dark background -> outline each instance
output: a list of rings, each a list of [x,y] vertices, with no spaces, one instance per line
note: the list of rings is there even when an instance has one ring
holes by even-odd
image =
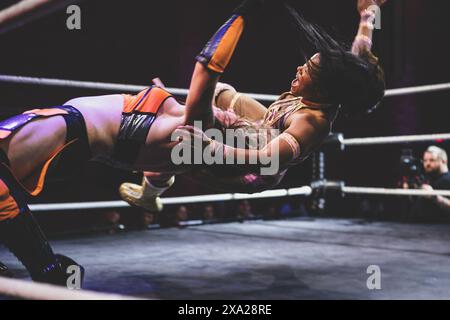
[[[196,55],[216,29],[227,19],[239,0],[212,0],[119,1],[92,0],[81,2],[82,18],[82,31],[69,31],[66,27],[67,14],[61,11],[0,36],[0,73],[29,76],[149,85],[153,77],[160,77],[168,87],[188,87]],[[374,51],[380,58],[385,68],[388,88],[394,88],[446,82],[450,81],[450,69],[448,41],[448,16],[444,0],[391,0],[382,10],[382,31],[376,31]],[[234,56],[222,80],[235,86],[239,91],[278,94],[288,90],[298,65],[303,64],[293,32],[282,9],[272,3],[262,14],[249,24]],[[339,118],[333,131],[344,133],[348,137],[382,136],[450,132],[448,123],[450,91],[386,98],[377,112],[362,119]],[[349,185],[380,186],[394,186],[399,176],[399,158],[403,147],[413,148],[416,155],[420,156],[427,144],[416,144],[409,146],[349,148],[345,153],[336,153],[328,158],[329,177],[345,179]],[[65,181],[53,182],[37,201],[94,200],[117,198],[117,186],[125,179],[139,180],[139,176],[93,164],[87,166],[83,177],[69,184]],[[104,91],[42,87],[0,83],[0,114],[4,117],[32,108],[60,104],[74,97],[87,95],[110,94]],[[302,13],[311,20],[321,25],[341,40],[350,44],[356,32],[359,20],[354,0],[293,1]],[[281,186],[296,186],[310,183],[310,162],[293,169]],[[179,179],[179,183],[166,195],[195,194],[206,190]],[[15,1],[2,0],[0,5],[3,9]],[[450,151],[446,142],[437,142],[442,146]]]

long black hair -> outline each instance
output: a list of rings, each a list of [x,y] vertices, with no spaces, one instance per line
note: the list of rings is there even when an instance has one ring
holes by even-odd
[[[307,21],[304,17],[287,2],[283,1],[285,7],[291,18],[291,22],[297,31],[302,57],[306,60],[316,53],[320,53],[320,62],[316,64],[309,62],[311,77],[320,95],[326,102],[340,104],[344,113],[348,115],[352,115],[370,112],[378,105],[385,93],[385,86],[384,73],[376,56],[367,49],[358,55],[353,54],[346,45],[340,43],[334,39],[324,30],[320,27]]]

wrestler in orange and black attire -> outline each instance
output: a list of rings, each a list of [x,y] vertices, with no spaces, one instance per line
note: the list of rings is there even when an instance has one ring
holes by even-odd
[[[0,139],[5,139],[12,133],[36,118],[60,115],[64,118],[67,128],[65,152],[61,149],[54,153],[39,172],[21,183],[15,177],[11,171],[7,155],[0,148],[0,240],[23,264],[29,272],[33,280],[43,282],[65,286],[68,276],[66,272],[67,267],[71,265],[78,265],[74,260],[62,255],[54,254],[44,235],[29,209],[27,204],[29,195],[38,195],[43,187],[45,176],[51,167],[56,170],[69,172],[69,168],[76,167],[75,164],[90,158],[90,152],[84,118],[78,110],[71,106],[60,106],[45,109],[35,110],[5,120],[0,122]],[[84,270],[80,265],[81,278],[84,274]],[[59,161],[52,161],[58,158]]]
[[[82,114],[72,106],[65,105],[42,109],[36,109],[0,122],[0,139],[4,139],[34,119],[61,115],[65,120],[67,129],[66,144],[51,155],[46,163],[36,172],[20,182],[15,177],[10,169],[9,161],[5,153],[0,148],[0,241],[22,262],[29,272],[33,280],[62,285],[66,285],[67,274],[64,269],[70,265],[77,265],[74,261],[67,257],[54,254],[45,237],[30,211],[27,204],[29,196],[36,196],[42,191],[46,176],[50,174],[59,176],[77,172],[80,163],[91,159],[91,151],[89,147],[86,125]],[[124,95],[124,102],[122,118],[114,152],[111,158],[112,164],[121,167],[131,168],[141,148],[145,143],[149,131],[156,118],[158,112],[164,101],[173,95],[157,87],[151,87],[135,95]]]

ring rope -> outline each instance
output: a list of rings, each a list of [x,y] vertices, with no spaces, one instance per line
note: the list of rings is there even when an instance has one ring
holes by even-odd
[[[413,142],[431,141],[440,140],[450,140],[450,133],[445,133],[441,134],[437,134],[417,135],[401,136],[379,137],[357,138],[348,139],[344,139],[340,141],[343,145],[348,146],[361,146],[365,145],[388,144],[406,143]]]
[[[77,88],[92,89],[116,91],[133,91],[140,92],[149,86],[110,83],[85,81],[67,80],[63,79],[45,78],[29,77],[10,75],[0,75],[0,82],[27,84],[47,86],[70,87]],[[432,92],[450,90],[450,83],[429,85],[394,89],[390,89],[386,91],[385,97],[398,96],[410,94]],[[250,97],[262,101],[274,101],[280,97],[277,95],[250,93],[245,93]],[[188,89],[173,88],[167,88],[168,91],[176,95],[188,95]]]
[[[44,16],[71,4],[81,1],[82,0],[23,0],[1,11],[0,12],[0,34],[5,33],[15,28],[22,26],[31,21],[37,18]]]
[[[408,196],[418,196],[422,197],[443,196],[450,197],[450,190],[436,190],[428,191],[430,190],[412,189],[399,189],[381,188],[361,187],[347,186],[343,186],[341,190],[343,193],[352,194],[370,194],[385,195]]]
[[[450,190],[434,190],[412,189],[386,188],[369,187],[351,186],[345,186],[345,183],[342,181],[330,181],[323,179],[325,180],[314,181],[310,184],[313,190],[337,190],[343,193],[354,194],[372,194],[385,195],[408,196],[430,197],[437,196],[443,196],[450,197]]]
[[[167,205],[210,202],[272,198],[294,196],[310,196],[313,189],[318,189],[322,188],[331,189],[339,189],[341,192],[349,194],[372,194],[385,195],[408,196],[430,197],[431,196],[443,196],[450,197],[450,190],[434,190],[430,191],[426,190],[402,189],[379,188],[350,186],[343,186],[342,184],[333,182],[319,183],[316,182],[312,187],[306,186],[298,188],[271,190],[253,194],[231,194],[205,195],[165,198],[161,198],[163,204]],[[38,204],[30,205],[30,209],[35,212],[46,211],[77,210],[90,209],[101,209],[124,208],[130,207],[130,205],[124,201],[103,201],[101,202],[56,203],[48,204]]]
[[[46,86],[67,87],[100,90],[134,92],[139,92],[148,88],[149,86],[111,83],[84,81],[70,80],[47,78],[26,77],[10,75],[0,75],[0,82],[24,84],[29,84]],[[257,100],[266,101],[275,101],[279,96],[266,94],[247,93],[247,95]],[[187,96],[188,93],[188,89],[174,88],[166,88],[166,90],[175,95]]]
[[[450,90],[450,83],[445,83],[441,84],[427,85],[411,87],[404,88],[390,89],[386,91],[386,97],[390,97],[407,95],[411,94],[426,93],[439,91]]]
[[[23,0],[1,11],[0,12],[0,26],[20,16],[22,16],[52,2],[55,2],[55,0]]]
[[[70,290],[65,288],[52,285],[32,282],[24,280],[11,279],[0,277],[0,294],[5,296],[35,300],[143,300],[143,299],[134,297],[112,294],[83,290]]]
[[[282,197],[289,196],[308,196],[312,194],[312,188],[308,186],[304,186],[304,187],[285,189],[270,190],[252,194],[244,194],[234,193],[210,195],[203,195],[179,197],[161,198],[163,205],[195,203],[210,202],[224,201],[239,200]],[[86,202],[70,203],[37,204],[29,206],[31,210],[35,212],[44,211],[74,210],[93,209],[105,209],[129,207],[130,205],[124,201],[117,201]]]

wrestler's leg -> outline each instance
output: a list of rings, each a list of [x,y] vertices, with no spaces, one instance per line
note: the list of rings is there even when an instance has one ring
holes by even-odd
[[[254,122],[263,121],[267,108],[263,105],[257,101],[244,94],[238,93],[232,86],[227,86],[215,98],[217,106],[224,110],[231,110],[238,116],[249,121]]]
[[[66,127],[65,122],[62,116],[54,116],[56,117],[43,118],[34,120],[28,123],[6,139],[0,141],[0,147],[6,154],[9,160],[11,170],[15,176],[19,181],[23,179],[47,161],[54,152],[65,144],[66,134]]]
[[[185,124],[193,124],[194,120],[199,120],[203,122],[203,128],[208,128],[214,124],[214,119],[212,107],[212,101],[216,84],[230,61],[243,31],[245,21],[249,15],[260,7],[264,0],[245,0],[239,7],[235,9],[231,17],[215,34],[206,45],[202,51],[197,57],[197,61],[192,78],[186,103],[186,107]]]
[[[65,123],[61,116],[31,121],[6,139],[0,141],[0,241],[19,259],[29,272],[33,280],[43,282],[61,285],[66,285],[67,275],[66,270],[69,265],[77,265],[74,261],[66,257],[54,254],[42,231],[27,206],[28,195],[18,181],[33,172],[37,167],[39,163],[44,163],[54,151],[61,147],[65,142]],[[82,266],[79,270],[83,273]]]

